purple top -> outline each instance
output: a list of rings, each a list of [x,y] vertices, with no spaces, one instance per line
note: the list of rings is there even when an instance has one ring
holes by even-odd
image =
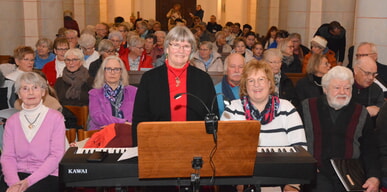
[[[31,175],[27,177],[28,182],[30,186],[41,180],[49,175],[58,176],[58,165],[65,152],[65,127],[63,114],[53,109],[49,109],[38,131],[32,140],[29,143],[22,128],[19,117],[21,112],[16,113],[9,118],[5,126],[3,138],[3,152],[1,156],[2,171],[3,171],[5,181],[9,187],[20,181],[17,173],[19,172],[30,173]]]
[[[137,90],[134,86],[129,85],[125,86],[123,95],[124,99],[120,108],[123,112],[124,118],[122,119],[112,116],[112,108],[109,100],[105,97],[103,92],[103,88],[89,90],[89,116],[90,114],[89,129],[87,130],[94,130],[99,129],[103,126],[108,125],[114,123],[119,123],[132,122],[132,118],[134,102]]]

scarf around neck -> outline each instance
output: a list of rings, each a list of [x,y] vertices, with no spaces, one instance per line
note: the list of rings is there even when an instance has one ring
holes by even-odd
[[[228,82],[227,81],[227,75],[224,75],[222,79],[222,92],[226,97],[227,98],[223,97],[223,98],[228,100],[231,101],[235,99],[236,99],[232,91]]]
[[[246,120],[256,120],[260,121],[261,125],[264,125],[269,123],[275,118],[275,114],[277,114],[279,107],[280,101],[278,96],[272,96],[270,95],[267,103],[263,111],[260,113],[249,100],[249,96],[243,96],[241,99],[242,103],[245,113]]]
[[[122,82],[120,82],[118,87],[114,90],[107,84],[105,83],[103,87],[104,96],[109,100],[113,108],[112,109],[113,116],[119,118],[123,119],[123,113],[121,109],[120,108],[122,104],[123,98],[123,87],[121,83]]]
[[[65,98],[68,99],[77,99],[79,100],[81,96],[82,86],[82,85],[86,83],[89,76],[88,71],[84,66],[81,66],[77,71],[73,72],[68,71],[67,68],[64,68],[62,77],[64,82],[70,85],[70,86],[66,92]]]

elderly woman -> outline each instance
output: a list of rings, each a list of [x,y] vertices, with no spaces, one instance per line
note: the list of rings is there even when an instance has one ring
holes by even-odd
[[[204,41],[200,43],[199,50],[195,52],[192,59],[190,64],[206,72],[223,72],[223,63],[220,54],[214,51],[213,50],[213,44],[208,41]]]
[[[112,41],[107,39],[102,39],[104,40],[101,40],[98,46],[99,54],[100,52],[100,57],[96,60],[90,64],[89,69],[89,73],[90,77],[95,78],[96,75],[104,59],[109,56],[115,56],[116,54],[116,50],[114,45]]]
[[[274,95],[275,86],[273,73],[270,67],[264,61],[252,60],[245,65],[242,73],[242,77],[240,85],[240,99],[233,100],[230,105],[226,107],[224,112],[221,117],[221,120],[259,120],[261,124],[258,146],[289,146],[300,145],[306,148],[306,137],[301,119],[294,107],[289,101],[281,99]],[[294,187],[298,187],[298,185],[285,185],[284,191],[295,191]]]
[[[86,69],[89,69],[90,64],[94,61],[98,59],[100,55],[95,49],[96,40],[94,36],[89,34],[82,34],[79,40],[79,44],[83,52],[85,61],[83,64]]]
[[[196,49],[196,43],[195,38],[190,30],[186,27],[177,26],[172,29],[166,37],[164,46],[167,57],[164,65],[153,69],[145,73],[142,77],[136,96],[133,115],[133,135],[135,135],[137,126],[140,122],[147,121],[187,121],[204,120],[204,116],[208,113],[198,99],[187,95],[183,95],[178,99],[173,99],[176,94],[187,92],[196,96],[202,100],[208,106],[210,106],[215,96],[215,89],[211,78],[207,73],[190,65],[189,61]],[[218,108],[214,107],[215,114],[218,114]]]
[[[112,41],[116,51],[118,52],[121,50],[119,49],[124,49],[124,45],[123,47],[122,43],[124,39],[121,32],[119,31],[113,31],[109,33],[108,38],[111,42]],[[100,51],[99,47],[98,50],[99,51]]]
[[[231,50],[232,50],[231,46],[227,44],[226,39],[226,32],[222,31],[219,31],[215,33],[215,42],[213,42],[213,49],[217,52],[222,55],[226,55],[230,54]]]
[[[245,57],[245,61],[248,62],[254,59],[252,51],[246,48],[246,43],[244,38],[243,37],[239,37],[234,40],[234,46],[233,44],[234,49],[230,52],[233,53],[238,53]]]
[[[4,136],[4,143],[1,158],[2,170],[4,177],[1,182],[1,191],[45,191],[50,192],[55,191],[59,191],[58,174],[58,165],[65,151],[65,130],[64,119],[61,113],[53,109],[48,108],[42,104],[42,97],[46,94],[47,84],[45,80],[38,74],[32,72],[28,72],[21,75],[15,83],[15,87],[19,96],[22,101],[22,110],[9,118],[5,127]]]
[[[89,91],[89,98],[90,102],[89,107],[90,115],[89,130],[99,129],[104,126],[113,123],[132,123],[132,116],[134,101],[137,89],[136,87],[129,85],[128,75],[122,60],[116,56],[110,56],[105,58],[101,66],[98,71],[98,73],[94,82],[94,89]]]
[[[301,62],[297,56],[296,58],[293,54],[294,46],[292,41],[288,38],[286,38],[278,43],[278,47],[282,53],[283,56],[282,61],[282,65],[281,70],[285,73],[301,73],[302,71],[302,67]]]
[[[34,51],[31,47],[25,46],[19,46],[21,47],[17,47],[14,51],[14,56],[17,67],[15,71],[10,73],[6,75],[5,76],[6,79],[4,83],[4,87],[7,87],[7,94],[8,106],[9,108],[13,108],[14,103],[16,99],[16,95],[14,87],[13,87],[16,80],[20,75],[26,72],[30,72],[33,70],[34,60]]]
[[[35,47],[36,45],[36,52],[34,68],[37,69],[42,69],[46,63],[47,63],[54,60],[55,58],[55,54],[52,53],[52,42],[50,39],[46,38],[41,38],[36,42]]]
[[[123,61],[125,65],[126,70],[129,71],[145,71],[150,69],[153,68],[152,62],[152,58],[146,54],[144,46],[145,42],[146,41],[138,36],[134,36],[129,39],[128,46],[130,46],[120,53],[120,57]]]
[[[298,81],[296,87],[296,91],[298,99],[300,102],[307,98],[318,97],[323,94],[323,91],[321,83],[322,77],[328,72],[331,67],[330,63],[328,61],[327,57],[324,55],[317,54],[313,54],[310,58],[307,67],[307,76],[303,78]]]
[[[281,71],[282,61],[282,54],[280,50],[276,48],[272,48],[265,51],[264,54],[263,58],[266,63],[269,64],[274,76],[274,78],[275,92],[274,90],[275,95],[282,99],[285,99],[289,101],[294,105],[298,105],[298,103],[296,99],[296,94],[295,89],[291,80],[287,77],[285,73]]]
[[[302,72],[305,73],[307,72],[309,58],[313,55],[311,54],[316,54],[325,55],[331,65],[331,67],[333,67],[337,65],[336,56],[335,58],[335,53],[327,47],[327,40],[324,38],[320,36],[315,36],[311,41],[311,48],[310,52],[306,55],[305,56],[302,65]]]
[[[47,63],[42,69],[42,72],[45,73],[45,74],[50,85],[50,86],[54,86],[57,79],[58,78],[62,76],[63,69],[65,68],[64,56],[67,50],[69,50],[70,46],[68,41],[66,40],[68,39],[61,37],[63,38],[56,38],[54,41],[54,53],[56,54],[56,58],[52,61]]]
[[[89,81],[89,75],[87,69],[83,66],[84,60],[84,56],[81,50],[76,48],[74,49],[69,49],[65,54],[65,59],[64,59],[66,66],[63,71],[63,76],[58,78],[54,86],[58,96],[59,100],[62,105],[73,105],[77,106],[88,105],[89,102],[88,97],[88,92],[91,88],[91,84]]]

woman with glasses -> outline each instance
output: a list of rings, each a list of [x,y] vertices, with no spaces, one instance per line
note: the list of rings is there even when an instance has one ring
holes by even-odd
[[[299,57],[293,55],[294,46],[292,41],[288,38],[286,38],[278,42],[278,44],[277,48],[279,48],[283,56],[282,58],[282,62],[281,71],[285,73],[301,73],[302,71],[302,65],[300,60]]]
[[[274,93],[277,96],[282,99],[285,99],[289,101],[294,105],[298,105],[298,103],[296,97],[295,89],[292,82],[285,73],[281,71],[282,61],[282,55],[281,51],[277,48],[272,48],[266,50],[263,55],[263,60],[267,63],[268,63],[273,73],[274,77],[275,88]]]
[[[327,47],[327,41],[325,38],[315,35],[311,41],[311,47],[310,52],[306,55],[305,56],[302,65],[302,73],[306,73],[307,71],[309,58],[313,55],[311,54],[316,54],[325,55],[331,65],[331,67],[333,67],[337,65],[336,56],[335,58],[335,53]]]
[[[223,64],[221,56],[218,52],[214,51],[213,50],[213,45],[211,42],[207,41],[202,41],[199,46],[199,50],[195,52],[192,60],[191,61],[191,65],[192,65],[206,72],[223,72],[224,70]]]
[[[76,48],[68,50],[64,55],[65,67],[63,71],[62,77],[58,78],[54,86],[58,96],[59,100],[62,105],[70,105],[79,106],[88,105],[89,101],[88,92],[91,88],[91,85],[89,77],[88,71],[83,65],[84,61],[84,56],[81,50]]]
[[[145,71],[150,69],[153,68],[152,61],[152,57],[147,55],[144,46],[145,42],[146,41],[138,36],[134,36],[129,39],[128,46],[128,48],[122,49],[124,50],[120,52],[120,57],[124,63],[127,71]]]
[[[95,130],[112,123],[131,123],[135,96],[137,89],[136,87],[129,85],[129,77],[124,65],[124,64],[120,58],[116,56],[109,56],[105,58],[100,67],[94,82],[93,89],[89,91],[89,100],[90,102],[89,107],[90,115],[89,130]]]
[[[101,40],[98,46],[99,54],[100,52],[100,57],[96,60],[90,64],[89,69],[89,73],[90,77],[95,78],[96,75],[104,59],[109,56],[115,56],[117,52],[116,51],[115,47],[112,41],[108,39],[104,39],[102,40]]]
[[[50,109],[43,104],[43,98],[47,91],[47,83],[41,76],[33,72],[26,72],[19,76],[15,84],[15,88],[19,97],[22,101],[22,110],[8,118],[4,131],[3,150],[1,156],[2,173],[4,174],[0,182],[0,191],[10,191],[52,192],[59,191],[58,169],[58,165],[65,151],[65,128],[64,119],[61,113],[54,109]]]
[[[309,59],[309,61],[307,67],[307,76],[301,79],[297,82],[296,89],[297,97],[300,102],[301,102],[305,99],[314,97],[318,97],[323,94],[323,91],[321,83],[322,77],[330,70],[331,66],[326,56],[324,55],[317,54],[313,54]]]
[[[94,61],[98,59],[100,55],[95,49],[96,42],[96,38],[92,35],[85,33],[86,34],[82,34],[79,40],[79,44],[83,52],[84,56],[84,61],[83,65],[84,65],[86,69],[89,69],[90,64]]]
[[[53,47],[54,52],[56,55],[55,59],[53,61],[49,62],[42,68],[42,72],[45,74],[50,85],[50,86],[54,86],[57,79],[58,78],[62,76],[63,69],[65,68],[64,56],[67,51],[70,47],[69,43],[66,38],[62,37],[61,38],[57,38],[54,40]]]
[[[306,139],[303,125],[301,119],[294,106],[288,101],[280,98],[274,94],[275,87],[274,80],[274,76],[272,71],[268,64],[263,61],[253,60],[245,64],[242,74],[240,85],[240,99],[233,100],[230,105],[226,106],[225,110],[221,116],[221,120],[259,120],[261,124],[258,146],[289,146],[300,145],[306,148]],[[299,185],[284,185],[284,191],[299,191]],[[243,191],[243,190],[238,187],[238,191]]]
[[[185,94],[175,100],[176,95],[182,93],[189,93],[199,98],[210,108],[215,96],[215,91],[212,79],[207,73],[189,64],[190,59],[197,48],[195,38],[191,31],[186,27],[180,26],[176,26],[168,33],[165,39],[164,46],[166,57],[164,64],[145,73],[142,77],[136,96],[133,115],[133,135],[136,135],[136,128],[139,123],[145,121],[189,121],[204,120],[204,116],[208,113],[205,108],[198,99]],[[214,113],[218,115],[218,109],[215,99]],[[134,145],[138,142],[134,140]]]

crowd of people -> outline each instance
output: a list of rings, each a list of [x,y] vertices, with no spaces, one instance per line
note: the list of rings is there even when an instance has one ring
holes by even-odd
[[[97,130],[113,123],[131,124],[133,146],[137,145],[136,129],[139,123],[147,121],[202,121],[208,112],[202,105],[202,101],[208,106],[217,104],[213,111],[222,120],[259,120],[261,127],[258,146],[290,146],[301,145],[310,152],[317,161],[316,181],[309,185],[289,184],[282,186],[283,191],[345,191],[329,162],[331,158],[361,159],[367,178],[363,186],[367,192],[377,192],[380,186],[387,186],[387,135],[387,105],[384,101],[386,97],[387,67],[377,62],[377,50],[375,44],[365,41],[354,49],[355,60],[351,69],[343,66],[346,43],[345,29],[336,21],[321,25],[310,42],[310,47],[302,45],[301,35],[271,26],[265,36],[259,36],[250,25],[228,22],[223,26],[217,23],[215,15],[211,15],[209,23],[202,22],[204,12],[198,4],[195,13],[190,14],[194,26],[187,26],[180,12],[181,6],[177,4],[165,15],[168,19],[168,31],[162,31],[161,23],[152,19],[146,20],[132,16],[128,23],[121,17],[116,17],[113,24],[101,23],[80,30],[70,11],[65,11],[65,27],[58,30],[56,39],[41,38],[37,41],[35,50],[28,46],[19,46],[14,51],[14,64],[1,64],[0,69],[0,89],[2,96],[0,114],[10,113],[5,119],[1,160],[3,177],[0,183],[1,191],[58,191],[58,164],[65,151],[65,128],[74,128],[71,122],[73,118],[64,105],[89,106],[89,124],[84,129]],[[134,86],[129,83],[128,71],[145,71],[138,86]],[[224,72],[222,80],[215,86],[208,72]],[[305,76],[294,84],[288,76],[291,72]],[[238,185],[230,191],[244,191],[243,186]],[[175,96],[181,93],[190,93],[181,95],[177,100]]]

